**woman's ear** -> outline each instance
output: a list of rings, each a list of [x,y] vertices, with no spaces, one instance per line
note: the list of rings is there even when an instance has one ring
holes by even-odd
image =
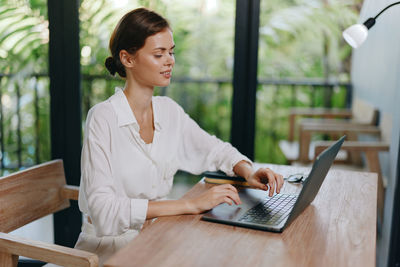
[[[120,60],[123,65],[127,68],[129,68],[133,67],[135,61],[133,55],[132,55],[125,50],[124,49],[119,52],[119,54]]]

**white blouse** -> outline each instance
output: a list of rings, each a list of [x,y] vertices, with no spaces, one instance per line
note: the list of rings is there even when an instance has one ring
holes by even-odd
[[[126,231],[140,230],[146,218],[148,204],[148,200],[158,200],[167,196],[171,189],[174,175],[179,169],[195,174],[199,174],[207,170],[221,170],[230,175],[234,175],[233,166],[241,160],[251,161],[240,153],[230,144],[210,135],[199,127],[184,111],[178,104],[168,97],[154,96],[152,100],[155,130],[152,145],[145,144],[139,133],[139,125],[129,105],[125,95],[121,89],[117,88],[115,94],[105,101],[94,106],[88,113],[81,162],[81,169],[82,173],[79,197],[79,207],[84,214],[90,216],[93,225],[95,236],[100,237],[109,237],[123,235]]]

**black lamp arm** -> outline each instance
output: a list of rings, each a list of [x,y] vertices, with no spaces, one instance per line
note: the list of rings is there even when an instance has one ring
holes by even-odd
[[[386,10],[391,7],[395,5],[400,4],[400,1],[396,2],[395,2],[386,7],[382,10],[373,18],[372,17],[367,19],[363,24],[368,28],[366,29],[369,29],[375,24],[376,20],[378,17],[379,16]]]
[[[375,16],[374,19],[377,19],[380,14],[381,14],[386,10],[391,7],[395,5],[400,4],[400,1],[396,2],[395,2],[386,7]]]

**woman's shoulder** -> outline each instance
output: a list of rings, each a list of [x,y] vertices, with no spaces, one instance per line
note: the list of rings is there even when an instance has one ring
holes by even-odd
[[[173,110],[179,112],[182,110],[182,107],[175,101],[171,98],[167,96],[154,96],[153,99],[154,103],[160,108],[164,110],[168,109],[169,110]]]
[[[112,119],[115,115],[113,114],[115,113],[109,100],[110,99],[103,101],[94,105],[94,106],[89,109],[87,117],[88,120],[94,119],[96,120],[100,120],[105,121],[103,120],[108,120]]]
[[[89,114],[95,114],[104,117],[108,118],[111,116],[115,116],[116,112],[114,106],[117,106],[121,104],[121,99],[123,96],[123,91],[121,88],[117,87],[115,89],[115,93],[105,100],[96,104],[92,107],[90,109],[88,113]]]
[[[94,105],[94,106],[90,108],[89,112],[102,114],[102,115],[107,113],[108,114],[111,110],[112,112],[112,106],[109,100],[110,99],[103,101]]]

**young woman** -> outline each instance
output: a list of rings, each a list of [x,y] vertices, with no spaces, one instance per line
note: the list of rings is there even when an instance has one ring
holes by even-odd
[[[154,86],[169,86],[175,60],[173,35],[167,21],[159,15],[146,9],[140,8],[127,13],[120,21],[112,34],[109,45],[111,56],[106,59],[105,65],[112,75],[118,74],[125,79],[125,87],[121,89],[117,88],[115,94],[105,101],[94,106],[88,113],[81,163],[82,173],[79,198],[79,206],[86,219],[76,247],[99,255],[101,262],[125,245],[137,235],[145,220],[170,215],[202,213],[222,203],[241,204],[236,188],[230,185],[222,185],[216,186],[199,196],[191,199],[179,200],[164,200],[170,191],[175,173],[179,169],[198,174],[208,170],[221,170],[230,175],[238,175],[244,177],[252,187],[264,190],[269,190],[269,194],[278,193],[283,183],[282,176],[264,168],[253,171],[251,161],[240,153],[231,145],[208,134],[193,121],[176,102],[167,97],[153,96]]]

